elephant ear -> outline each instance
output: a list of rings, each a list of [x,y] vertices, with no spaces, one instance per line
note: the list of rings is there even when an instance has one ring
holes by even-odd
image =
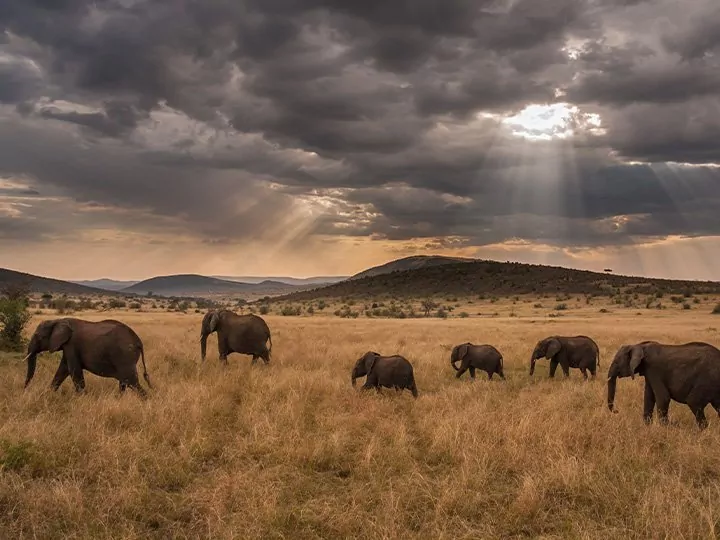
[[[59,321],[54,326],[49,339],[49,352],[56,352],[61,349],[64,344],[68,342],[72,335],[72,329],[70,323],[67,321]]]
[[[460,345],[458,349],[458,354],[457,358],[461,363],[465,356],[468,352],[470,343],[465,343],[461,345]]]
[[[365,363],[366,373],[369,374],[374,366],[377,360],[380,355],[378,353],[370,351],[371,352],[366,353],[364,357]]]
[[[645,355],[645,351],[643,347],[639,345],[635,345],[630,349],[629,354],[630,359],[629,362],[629,366],[631,377],[634,380],[634,375],[636,371],[639,367]]]
[[[555,338],[548,339],[548,345],[546,351],[546,358],[552,358],[559,353],[561,348],[561,344],[559,340]]]

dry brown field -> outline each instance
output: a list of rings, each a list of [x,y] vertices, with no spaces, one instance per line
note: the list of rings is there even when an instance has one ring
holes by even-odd
[[[0,354],[0,538],[139,538],[264,538],[445,538],[716,538],[720,533],[720,418],[708,407],[709,428],[700,433],[687,406],[672,402],[669,426],[642,424],[642,377],[618,381],[617,415],[607,411],[605,373],[618,346],[650,338],[673,343],[701,340],[720,345],[720,316],[710,314],[709,304],[689,310],[622,309],[600,314],[597,305],[571,310],[554,319],[524,303],[516,310],[510,300],[502,300],[492,317],[407,319],[266,316],[274,337],[272,365],[250,367],[250,357],[232,354],[227,369],[218,364],[215,335],[209,339],[208,361],[199,362],[199,326],[202,314],[124,311],[76,314],[90,321],[113,317],[129,323],[144,340],[149,373],[155,388],[145,402],[130,391],[120,397],[116,381],[86,374],[87,394],[76,396],[69,378],[57,394],[47,390],[58,360],[48,353],[39,357],[37,373],[28,390],[22,391],[25,369],[18,355]],[[530,354],[536,340],[551,334],[587,334],[596,339],[602,352],[598,379],[584,383],[579,370],[572,369],[569,380],[547,378],[548,361],[540,361],[533,377],[528,376]],[[350,371],[355,359],[368,350],[403,354],[413,363],[420,395],[415,401],[408,392],[361,393],[350,386]],[[457,378],[448,361],[452,345],[467,341],[494,344],[504,355],[507,381]],[[35,315],[30,331],[41,319],[57,315]]]

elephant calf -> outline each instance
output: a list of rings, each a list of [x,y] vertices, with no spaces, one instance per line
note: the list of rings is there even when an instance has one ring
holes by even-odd
[[[502,355],[496,348],[491,345],[477,345],[468,342],[455,346],[452,350],[450,360],[452,367],[457,371],[456,378],[460,378],[469,369],[471,379],[475,380],[475,370],[479,369],[486,372],[490,381],[496,372],[503,379],[505,379],[503,368],[503,359]],[[460,368],[456,367],[456,362],[460,362]]]
[[[409,361],[400,355],[384,356],[370,350],[358,359],[352,371],[352,386],[356,387],[356,378],[366,376],[366,381],[362,388],[364,390],[375,388],[379,394],[381,387],[389,387],[398,390],[407,389],[411,391],[413,397],[418,398],[418,393],[414,375],[413,368]]]
[[[549,377],[553,379],[558,365],[562,368],[565,377],[569,377],[569,368],[578,368],[582,372],[584,380],[588,379],[588,370],[594,380],[596,371],[600,364],[598,344],[588,336],[579,336],[551,336],[539,341],[534,348],[531,358],[529,375],[533,376],[536,360],[544,357],[550,359]]]
[[[712,345],[702,342],[692,342],[678,345],[664,344],[654,341],[645,341],[632,345],[624,345],[619,348],[609,368],[607,383],[607,397],[608,407],[612,412],[617,412],[614,406],[617,378],[643,376],[645,381],[643,419],[647,425],[651,422],[655,406],[657,405],[659,419],[661,424],[667,424],[669,405],[671,400],[688,405],[695,417],[698,426],[701,430],[708,426],[704,411],[705,407],[710,403],[720,417],[720,350]]]
[[[51,384],[52,390],[57,390],[69,375],[78,393],[85,389],[83,369],[99,376],[118,379],[121,393],[129,386],[142,397],[146,397],[146,393],[139,383],[136,363],[142,357],[145,382],[152,388],[147,372],[142,341],[134,331],[122,322],[110,319],[94,322],[73,318],[63,318],[40,322],[28,343],[26,388],[35,374],[37,354],[47,351],[52,352],[62,351],[62,357]]]

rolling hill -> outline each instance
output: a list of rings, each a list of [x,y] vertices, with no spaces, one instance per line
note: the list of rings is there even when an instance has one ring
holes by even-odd
[[[324,298],[374,298],[387,297],[422,298],[449,295],[464,297],[484,294],[488,295],[551,294],[561,293],[607,295],[616,293],[618,288],[635,292],[679,294],[690,292],[694,294],[720,294],[720,282],[687,281],[615,275],[557,267],[516,263],[476,260],[472,261],[448,263],[411,270],[400,270],[372,276],[360,277],[323,287],[271,298],[273,302],[286,301],[303,301]]]
[[[273,282],[278,282],[290,285],[301,286],[316,286],[330,284],[345,280],[349,276],[314,276],[306,278],[296,278],[283,276],[279,277],[243,276],[230,276],[214,275],[210,277],[228,281],[240,282],[250,284],[257,284],[268,281]]]
[[[182,274],[178,275],[160,276],[145,280],[123,289],[122,292],[144,295],[150,293],[161,296],[203,297],[210,296],[235,296],[242,295],[248,297],[256,297],[289,293],[297,291],[298,287],[279,282],[265,281],[256,284],[248,283],[242,283],[194,274]]]
[[[28,284],[32,293],[40,293],[78,295],[107,295],[108,291],[102,289],[65,281],[35,275],[7,269],[0,269],[0,286],[19,284]]]
[[[422,255],[418,256],[412,256],[394,260],[384,264],[370,268],[356,274],[348,279],[355,280],[400,271],[416,270],[450,264],[454,264],[477,261],[477,259],[455,257],[437,256],[429,256]]]
[[[90,280],[73,280],[69,282],[96,288],[103,289],[109,291],[119,291],[138,283],[138,281],[123,281],[106,278],[100,278],[102,279]]]

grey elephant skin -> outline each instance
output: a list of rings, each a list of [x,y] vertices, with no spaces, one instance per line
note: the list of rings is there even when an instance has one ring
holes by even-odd
[[[580,335],[578,336],[550,336],[537,342],[532,354],[530,362],[530,376],[534,374],[536,360],[543,358],[550,358],[549,377],[553,379],[558,365],[562,368],[565,377],[569,377],[569,368],[579,368],[584,379],[588,379],[588,370],[594,380],[597,369],[600,365],[599,348],[595,341],[587,336]]]
[[[655,341],[646,341],[631,345],[624,345],[619,348],[608,370],[607,389],[608,409],[617,413],[614,403],[618,378],[641,376],[645,378],[643,419],[646,424],[651,423],[655,406],[657,407],[660,424],[667,424],[669,405],[671,400],[688,405],[695,417],[698,426],[701,430],[708,426],[704,411],[705,407],[710,403],[720,417],[720,350],[713,345],[703,342],[691,342],[683,344],[665,344]]]
[[[369,351],[357,360],[351,375],[352,386],[355,387],[357,378],[365,376],[367,380],[360,390],[368,390],[374,388],[380,393],[380,387],[394,388],[399,391],[405,389],[409,389],[415,399],[419,396],[415,380],[413,367],[407,359],[399,355],[383,356],[376,352]]]
[[[53,352],[62,351],[62,357],[51,384],[52,390],[57,390],[69,375],[78,393],[85,390],[84,370],[101,377],[118,379],[121,393],[129,386],[142,397],[146,398],[146,391],[140,386],[136,363],[141,357],[144,371],[143,376],[148,386],[152,388],[145,363],[143,343],[137,334],[128,326],[120,321],[109,319],[95,322],[74,318],[61,318],[42,322],[38,325],[29,342],[27,354],[27,374],[25,384],[26,389],[35,374],[37,355],[44,351]]]
[[[203,362],[206,356],[207,337],[217,331],[219,359],[222,363],[227,364],[227,356],[232,353],[252,355],[252,364],[256,363],[258,358],[262,358],[265,364],[269,364],[272,345],[270,330],[264,319],[253,314],[239,315],[229,310],[211,310],[204,316],[201,326],[201,357]],[[269,349],[266,342],[270,344]]]
[[[490,381],[496,372],[503,379],[505,379],[503,368],[503,359],[502,355],[494,346],[486,344],[478,345],[468,342],[455,346],[452,350],[450,360],[452,367],[457,371],[456,378],[460,378],[465,372],[469,370],[471,379],[475,380],[475,370],[478,369],[486,372]],[[455,366],[457,362],[460,362],[460,367]]]

